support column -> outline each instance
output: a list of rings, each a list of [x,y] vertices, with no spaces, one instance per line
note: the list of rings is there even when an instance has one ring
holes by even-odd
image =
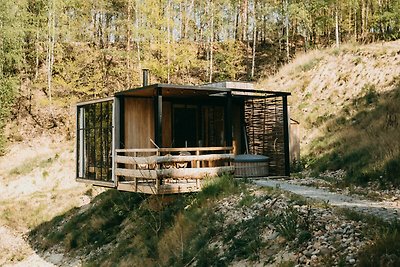
[[[285,176],[290,176],[290,160],[289,141],[289,122],[288,111],[287,96],[285,95],[286,96],[282,96],[283,102],[283,119],[284,139],[284,151],[285,169]]]
[[[81,134],[82,131],[79,129],[83,128],[83,126],[82,117],[84,109],[77,106],[76,109],[76,139],[77,137],[76,143],[76,147],[75,151],[76,155],[76,177],[74,178],[81,178],[79,174],[80,174],[81,166],[83,166],[82,161],[83,163],[82,149],[83,151],[83,144]],[[80,175],[83,176],[85,175]]]
[[[231,145],[232,147],[232,115],[233,117],[232,108],[232,94],[231,92],[227,92],[225,108],[225,130],[225,134],[226,146],[230,147]]]
[[[163,147],[162,140],[162,89],[160,88],[156,88],[156,94],[154,100],[154,116],[155,128],[154,126],[155,132],[155,142],[159,147]]]
[[[112,112],[113,116],[112,121],[112,180],[116,188],[118,185],[118,178],[115,174],[115,170],[117,167],[115,161],[116,154],[115,150],[120,148],[121,146],[121,123],[121,119],[123,111],[121,107],[121,102],[123,102],[123,98],[121,101],[121,97],[114,97],[113,104],[113,108]]]

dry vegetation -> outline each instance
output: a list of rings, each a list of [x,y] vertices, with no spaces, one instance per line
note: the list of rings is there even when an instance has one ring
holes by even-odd
[[[318,266],[364,266],[372,259],[378,267],[383,262],[400,263],[399,251],[390,248],[387,242],[399,242],[399,235],[390,236],[386,234],[389,230],[396,234],[400,229],[399,225],[386,223],[377,218],[359,214],[349,210],[335,210],[328,203],[314,202],[293,194],[286,193],[277,188],[259,188],[240,182],[227,176],[214,179],[201,193],[169,196],[151,196],[109,190],[98,196],[89,204],[80,208],[75,208],[40,225],[29,233],[30,244],[46,259],[49,252],[63,255],[62,260],[56,264],[67,266],[79,259],[78,264],[88,266],[295,266],[296,264]]]
[[[90,201],[90,196],[84,195],[89,187],[75,183],[73,169],[74,164],[73,142],[62,143],[58,140],[51,140],[49,136],[32,141],[11,145],[6,156],[0,158],[0,230],[1,234],[0,239],[0,265],[18,262],[36,255],[32,249],[23,238],[29,231],[44,222],[50,220],[55,216],[64,213],[74,207],[79,206]],[[44,263],[36,256],[35,261],[38,266]]]
[[[258,87],[292,92],[291,100],[291,116],[301,122],[303,129],[303,136],[304,152],[307,153],[308,144],[322,132],[320,127],[330,116],[334,117],[355,99],[364,95],[366,88],[373,86],[378,93],[385,92],[393,90],[399,81],[400,65],[400,41],[379,43],[361,46],[357,44],[344,44],[340,49],[334,48],[322,50],[317,50],[298,56],[292,63],[282,67],[278,74],[259,83]]]
[[[287,90],[292,92],[291,103],[291,116],[300,121],[302,130],[302,152],[306,165],[310,165],[319,172],[329,170],[346,169],[349,182],[367,182],[371,180],[378,180],[384,183],[389,182],[397,184],[400,180],[399,174],[400,156],[400,140],[398,136],[400,125],[399,93],[400,89],[400,41],[395,42],[379,43],[362,46],[350,44],[344,45],[339,49],[333,48],[320,51],[316,51],[300,56],[290,64],[286,66],[275,76],[261,83],[259,87],[266,87],[278,90]]]

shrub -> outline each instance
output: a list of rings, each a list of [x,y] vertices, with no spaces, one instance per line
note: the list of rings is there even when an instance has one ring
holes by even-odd
[[[399,155],[395,158],[391,159],[385,164],[384,168],[385,178],[391,182],[397,184],[399,184],[400,182],[400,155]]]
[[[380,229],[377,233],[372,244],[361,250],[358,256],[358,266],[369,267],[369,266],[373,267],[400,266],[400,230],[399,225],[392,225],[391,227],[385,228]]]

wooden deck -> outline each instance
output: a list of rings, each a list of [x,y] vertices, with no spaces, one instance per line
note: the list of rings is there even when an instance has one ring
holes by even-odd
[[[194,148],[170,148],[148,149],[115,149],[115,185],[118,190],[151,194],[170,194],[200,191],[205,179],[226,173],[234,173],[234,167],[232,163],[234,156],[232,147],[198,147]]]

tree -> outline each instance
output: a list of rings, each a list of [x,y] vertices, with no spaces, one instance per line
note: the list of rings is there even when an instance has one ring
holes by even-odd
[[[15,4],[14,1],[5,0],[0,3],[0,154],[4,152],[5,139],[3,134],[4,126],[12,105],[15,96],[19,86],[19,78],[22,67],[23,59],[23,45],[24,41],[23,20],[23,12],[24,4],[23,2]]]

